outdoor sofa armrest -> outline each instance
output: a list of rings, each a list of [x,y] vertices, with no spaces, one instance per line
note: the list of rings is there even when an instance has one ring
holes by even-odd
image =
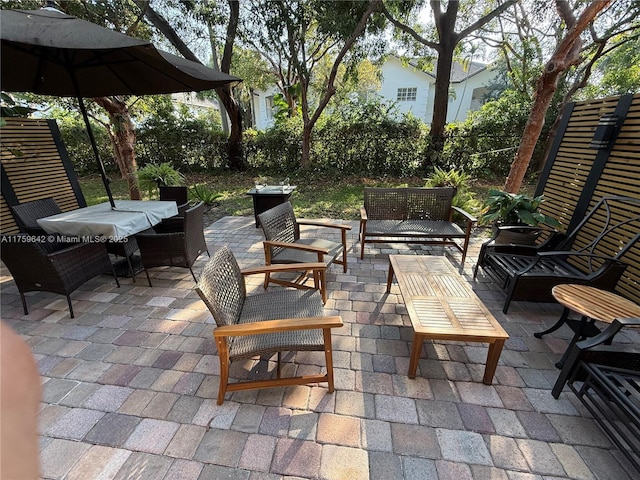
[[[325,317],[313,317],[271,320],[220,326],[215,328],[213,332],[214,338],[234,336],[243,336],[299,330],[322,329],[338,328],[343,326],[343,322],[341,316],[327,316]]]
[[[473,216],[461,208],[460,207],[452,206],[452,210],[462,215],[468,221],[466,222],[472,223],[472,224],[477,222],[477,218]]]

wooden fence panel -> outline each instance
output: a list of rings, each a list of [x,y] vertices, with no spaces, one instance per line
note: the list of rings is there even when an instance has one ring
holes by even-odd
[[[62,211],[69,211],[86,205],[57,128],[55,121],[42,119],[5,118],[5,125],[1,128],[0,143],[2,147],[0,151],[0,158],[2,169],[2,195],[0,201],[0,234],[15,234],[19,230],[10,211],[9,205],[50,197],[54,199]]]
[[[562,137],[556,142],[557,148],[551,152],[536,193],[544,195],[545,200],[541,207],[541,212],[559,219],[563,226],[563,231],[571,230],[603,196],[619,195],[640,198],[640,94],[621,97],[613,97],[576,103],[569,108],[570,114],[565,130],[557,133]],[[636,245],[622,258],[629,266],[615,291],[640,304],[640,245]],[[589,145],[602,115],[615,113],[620,117],[619,126],[608,149],[592,150]],[[636,221],[614,239],[598,248],[598,253],[609,256],[619,251],[620,243],[638,233],[640,226]],[[596,235],[597,226],[593,226],[593,231],[587,230],[576,239],[576,246],[580,248]],[[628,215],[638,215],[639,212],[628,212]]]

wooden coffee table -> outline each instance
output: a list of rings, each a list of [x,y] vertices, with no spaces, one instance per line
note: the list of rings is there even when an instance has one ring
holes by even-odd
[[[443,256],[390,255],[387,289],[390,293],[394,273],[408,311],[414,332],[408,376],[414,379],[424,339],[488,343],[489,347],[483,380],[484,384],[491,384],[503,346],[509,336],[462,277]]]

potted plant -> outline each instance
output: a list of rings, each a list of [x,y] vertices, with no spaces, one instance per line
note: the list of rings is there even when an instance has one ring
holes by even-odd
[[[185,177],[178,171],[172,167],[170,163],[166,162],[160,164],[150,163],[139,169],[137,173],[141,188],[147,190],[149,197],[152,197],[155,190],[162,186],[177,186],[181,184]]]
[[[488,196],[482,206],[478,220],[481,225],[493,225],[495,229],[493,239],[498,243],[533,244],[541,232],[542,228],[530,228],[542,225],[554,228],[560,228],[560,223],[556,219],[537,211],[543,200],[543,196],[532,197],[525,194],[514,194],[495,189],[489,189]],[[506,229],[499,229],[499,227],[511,227]]]

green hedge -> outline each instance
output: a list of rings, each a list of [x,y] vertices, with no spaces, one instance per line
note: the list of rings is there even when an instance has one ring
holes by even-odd
[[[399,116],[392,106],[372,101],[368,103],[347,103],[318,121],[313,132],[311,150],[312,171],[321,174],[367,176],[398,176],[425,175],[421,168],[429,146],[428,127],[418,119],[410,115]],[[480,178],[507,175],[529,113],[530,104],[514,93],[504,92],[500,98],[484,105],[479,111],[471,113],[466,121],[448,125],[444,151],[432,168],[458,169]],[[137,127],[136,151],[139,167],[151,163],[168,163],[183,173],[210,172],[227,168],[227,139],[214,117],[194,117],[180,113],[151,116]],[[302,151],[302,122],[300,117],[282,120],[265,131],[248,130],[244,132],[243,148],[246,164],[255,169],[270,175],[289,174],[299,170]],[[77,172],[81,174],[96,173],[95,163],[83,126],[67,118],[59,121],[62,134]],[[108,170],[113,173],[117,171],[108,137],[102,126],[96,126],[95,132],[102,158]],[[533,163],[540,159],[546,136],[546,129],[539,143]],[[550,111],[546,128],[552,123],[556,112]]]

